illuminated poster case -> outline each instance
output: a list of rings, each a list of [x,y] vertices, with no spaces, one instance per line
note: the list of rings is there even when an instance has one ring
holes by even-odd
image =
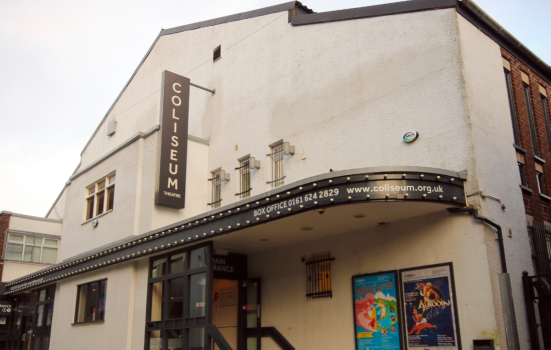
[[[402,341],[401,316],[401,305],[399,301],[398,280],[398,271],[387,271],[353,276],[352,281],[353,285],[354,305],[354,321],[356,350],[400,350]]]
[[[433,265],[400,270],[401,297],[404,304],[402,312],[405,330],[405,341],[406,349],[421,350],[457,350],[461,349],[459,326],[457,318],[457,307],[452,262],[443,264]]]

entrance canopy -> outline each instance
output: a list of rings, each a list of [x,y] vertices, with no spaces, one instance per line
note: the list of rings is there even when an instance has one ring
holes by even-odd
[[[213,239],[217,248],[229,248],[237,244],[242,248],[240,252],[254,252],[292,244],[350,230],[373,226],[382,222],[403,220],[411,217],[428,214],[452,206],[464,206],[466,202],[464,190],[465,174],[439,169],[419,167],[385,167],[357,169],[323,174],[278,187],[273,190],[162,228],[143,235],[130,237],[125,243],[118,243],[110,247],[92,251],[76,258],[2,285],[2,294],[11,294],[118,263],[151,255],[188,244]]]

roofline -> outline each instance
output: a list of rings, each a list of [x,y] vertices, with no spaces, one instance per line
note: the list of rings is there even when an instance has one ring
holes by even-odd
[[[549,84],[551,84],[551,67],[524,45],[483,10],[471,0],[411,0],[400,2],[357,8],[296,16],[292,18],[291,25],[296,26],[326,23],[340,21],[400,14],[423,11],[451,8],[455,7],[457,12],[499,45],[519,59],[525,65],[533,71]]]
[[[10,215],[14,217],[18,217],[35,220],[42,221],[58,223],[62,223],[62,220],[52,219],[39,217],[22,214],[16,213],[14,213],[10,211],[0,211],[0,215]]]
[[[236,21],[258,17],[271,14],[290,10],[297,7],[308,13],[313,13],[314,11],[303,5],[298,0],[259,9],[231,15],[185,25],[167,29],[162,29],[132,74],[130,78],[112,104],[79,155],[82,156],[94,137],[95,137],[101,126],[107,118],[145,61],[157,43],[159,39],[163,36],[175,34],[183,32],[207,27]]]

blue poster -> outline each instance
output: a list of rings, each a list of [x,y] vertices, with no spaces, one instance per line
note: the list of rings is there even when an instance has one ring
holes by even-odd
[[[373,275],[353,276],[356,339],[357,345],[357,350],[400,350],[400,332],[398,319],[399,315],[398,310],[396,286],[396,272],[389,272]]]
[[[435,350],[450,350],[459,348],[454,311],[451,275],[449,266],[440,266],[415,270],[402,271],[402,288],[405,306],[404,310],[405,324],[407,336],[407,349],[416,348]]]

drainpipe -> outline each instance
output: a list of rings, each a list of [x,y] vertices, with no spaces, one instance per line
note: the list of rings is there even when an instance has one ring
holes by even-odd
[[[507,273],[507,269],[505,253],[504,244],[501,226],[487,218],[483,216],[478,216],[478,209],[473,207],[469,207],[465,208],[448,208],[449,213],[461,213],[466,212],[473,215],[475,219],[480,220],[488,224],[496,229],[498,238],[497,239],[499,245],[501,266],[502,273]]]
[[[467,213],[472,214],[475,219],[482,221],[495,228],[498,236],[497,240],[499,245],[501,265],[502,273],[498,274],[501,298],[506,334],[508,349],[511,350],[520,350],[519,340],[511,286],[510,276],[507,272],[504,244],[501,226],[486,217],[478,215],[478,209],[473,207],[468,207],[466,208],[448,208],[449,213]]]

